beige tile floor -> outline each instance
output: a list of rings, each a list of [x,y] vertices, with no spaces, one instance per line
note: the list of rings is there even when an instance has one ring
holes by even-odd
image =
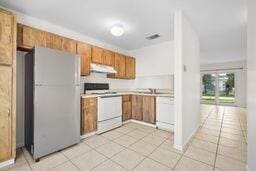
[[[121,127],[103,134],[94,136],[84,140],[79,144],[43,158],[37,164],[33,161],[25,149],[18,149],[16,163],[4,169],[9,170],[25,171],[30,170],[57,170],[62,171],[85,170],[108,171],[136,170],[137,171],[162,171],[166,170],[183,171],[244,171],[246,160],[246,110],[240,108],[219,106],[201,105],[201,126],[196,134],[184,151],[179,151],[173,148],[173,134],[142,125],[131,123],[126,124]]]

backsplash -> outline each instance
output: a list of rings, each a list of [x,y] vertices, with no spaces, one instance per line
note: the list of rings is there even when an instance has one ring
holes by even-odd
[[[167,75],[147,76],[140,76],[133,80],[115,79],[107,78],[106,74],[100,73],[90,73],[90,75],[85,77],[81,77],[81,93],[83,93],[84,89],[84,83],[109,83],[110,89],[113,90],[127,90],[146,89],[151,88],[160,89],[164,89],[172,91],[174,90],[174,76],[172,75]]]
[[[159,89],[163,89],[174,90],[174,76],[172,75],[159,75],[155,76],[142,76],[136,77],[136,79],[132,82],[131,87],[131,89],[145,89],[150,88]]]
[[[109,83],[110,89],[114,89],[129,90],[131,86],[131,80],[117,79],[115,79],[107,78],[107,75],[102,73],[97,73],[92,72],[89,76],[83,77],[81,77],[81,84],[80,89],[82,93],[84,90],[84,83]]]

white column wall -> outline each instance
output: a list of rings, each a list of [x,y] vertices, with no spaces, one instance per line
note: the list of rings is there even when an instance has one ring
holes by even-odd
[[[248,166],[247,170],[251,171],[255,171],[256,169],[256,123],[255,125],[256,117],[256,24],[255,20],[256,16],[256,1],[254,0],[247,0],[248,4],[248,34],[247,39],[248,37],[248,44],[247,42],[248,47],[247,70],[247,104],[248,108],[247,121],[247,126],[248,132],[247,137],[248,141],[247,158]]]
[[[175,53],[174,64],[175,62],[175,68],[174,72],[175,78],[174,92],[175,96],[175,128],[174,147],[178,149],[182,150],[197,129],[199,125],[200,107],[200,44],[198,36],[193,27],[187,18],[181,11],[175,12],[175,29],[174,33]]]

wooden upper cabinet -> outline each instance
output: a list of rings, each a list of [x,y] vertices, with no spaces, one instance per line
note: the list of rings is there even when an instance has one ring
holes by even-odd
[[[41,30],[37,29],[27,26],[19,24],[18,25],[18,47],[26,49],[31,49],[36,45],[45,47],[46,45],[47,37],[47,33]]]
[[[46,47],[49,48],[60,50],[62,50],[62,37],[60,36],[55,34],[47,33],[46,38]]]
[[[130,57],[126,57],[126,78],[131,79],[135,79],[135,66],[136,68],[135,63],[135,58]]]
[[[14,21],[15,19],[13,15],[0,9],[0,64],[12,65],[13,45],[13,41],[17,41],[15,40],[13,40],[14,34]],[[16,25],[15,28],[16,30]]]
[[[132,119],[138,120],[142,121],[143,117],[143,96],[136,95],[132,95]]]
[[[104,65],[113,66],[114,66],[114,52],[104,49],[103,52],[103,61]]]
[[[114,69],[118,72],[115,74],[109,74],[109,77],[116,78],[125,78],[126,76],[126,69],[125,71],[126,63],[126,57],[124,55],[117,53],[115,53],[114,64]]]
[[[79,54],[81,58],[80,62],[81,64],[81,74],[82,76],[86,76],[90,74],[90,70],[91,56],[91,49],[92,49],[91,45],[79,42],[77,44],[77,54]]]
[[[92,63],[103,64],[104,63],[103,56],[103,49],[95,46],[93,46],[92,49],[92,54],[91,59]]]
[[[74,41],[74,40],[62,37],[62,50],[67,52],[74,53],[75,54],[77,50],[76,49],[76,41]]]
[[[143,96],[143,121],[146,122],[150,123],[155,124],[156,120],[156,97],[150,96]]]
[[[82,103],[81,120],[81,135],[96,131],[97,129],[97,98],[95,97],[93,98],[82,98]]]

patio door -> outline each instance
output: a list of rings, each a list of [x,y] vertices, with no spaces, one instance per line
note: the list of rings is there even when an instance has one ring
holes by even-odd
[[[229,105],[235,105],[235,72],[226,72],[217,71],[219,72],[202,73],[201,82],[202,82],[201,89],[202,94],[201,95],[201,102],[204,103],[210,104]]]

